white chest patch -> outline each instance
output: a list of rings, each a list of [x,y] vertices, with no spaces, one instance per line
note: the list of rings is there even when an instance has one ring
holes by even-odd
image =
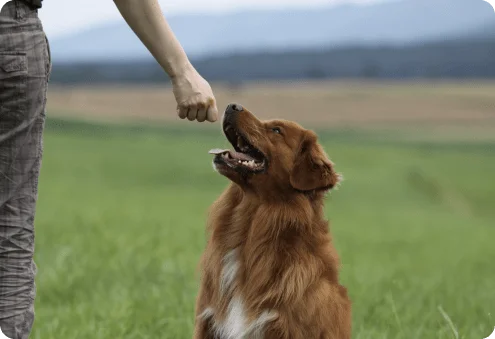
[[[234,249],[227,253],[223,259],[223,266],[221,274],[220,283],[220,290],[222,295],[232,290],[234,286],[240,264],[238,258],[238,250]]]
[[[264,311],[258,318],[253,321],[248,323],[244,304],[242,300],[239,296],[232,296],[228,293],[235,287],[235,282],[240,264],[238,258],[238,251],[235,249],[226,254],[223,260],[223,267],[220,279],[220,283],[221,295],[230,299],[229,304],[225,318],[220,321],[215,318],[215,310],[209,307],[204,310],[199,317],[203,321],[209,319],[213,320],[213,327],[216,337],[223,339],[263,339],[264,335],[264,325],[277,317],[276,311]]]

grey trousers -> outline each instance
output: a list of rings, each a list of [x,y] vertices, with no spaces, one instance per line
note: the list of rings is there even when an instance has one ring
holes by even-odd
[[[34,301],[36,292],[35,283],[36,266],[33,260],[34,246],[34,222],[38,181],[42,155],[42,136],[45,118],[46,91],[51,65],[48,43],[36,11],[21,2],[15,0],[7,3],[0,11],[0,326],[3,333],[12,339],[28,339],[34,320]]]

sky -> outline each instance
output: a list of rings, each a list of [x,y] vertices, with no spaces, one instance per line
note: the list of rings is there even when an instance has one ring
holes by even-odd
[[[106,22],[120,20],[120,15],[113,1],[114,0],[86,0],[79,2],[75,2],[71,0],[44,0],[42,9],[39,14],[46,32],[49,38],[57,37],[83,30],[93,25],[101,24]],[[160,0],[161,7],[166,16],[186,13],[191,12],[225,12],[246,9],[259,9],[276,8],[301,7],[305,8],[326,5],[333,5],[345,3],[360,3],[365,4],[379,1],[381,0],[207,0]]]

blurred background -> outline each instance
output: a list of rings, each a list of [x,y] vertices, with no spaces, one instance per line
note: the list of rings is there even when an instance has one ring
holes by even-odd
[[[221,112],[229,102],[241,103],[263,119],[278,118],[290,119],[317,131],[323,145],[345,179],[341,187],[327,198],[326,212],[342,262],[342,283],[348,287],[353,303],[353,338],[486,338],[495,325],[495,10],[483,0],[397,0],[393,1],[279,0],[170,0],[160,2],[167,18],[196,68],[212,84]],[[44,155],[36,223],[37,301],[37,318],[32,338],[188,338],[192,337],[194,304],[198,284],[197,264],[204,245],[207,210],[228,182],[212,170],[208,149],[228,146],[217,124],[200,124],[178,119],[168,78],[120,17],[113,1],[87,0],[80,4],[61,0],[47,0],[40,12],[51,46],[53,68],[48,96]]]

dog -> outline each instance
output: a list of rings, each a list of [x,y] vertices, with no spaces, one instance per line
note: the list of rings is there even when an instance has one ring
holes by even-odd
[[[213,164],[217,172],[232,181],[211,208],[207,228],[209,238],[200,262],[201,278],[199,293],[196,301],[194,339],[351,339],[351,304],[346,288],[338,283],[339,258],[333,246],[323,211],[325,194],[339,183],[340,176],[318,142],[317,135],[293,122],[282,120],[261,121],[239,104],[230,104],[225,111],[222,124],[224,134],[235,150],[214,149],[210,151],[214,156]]]

